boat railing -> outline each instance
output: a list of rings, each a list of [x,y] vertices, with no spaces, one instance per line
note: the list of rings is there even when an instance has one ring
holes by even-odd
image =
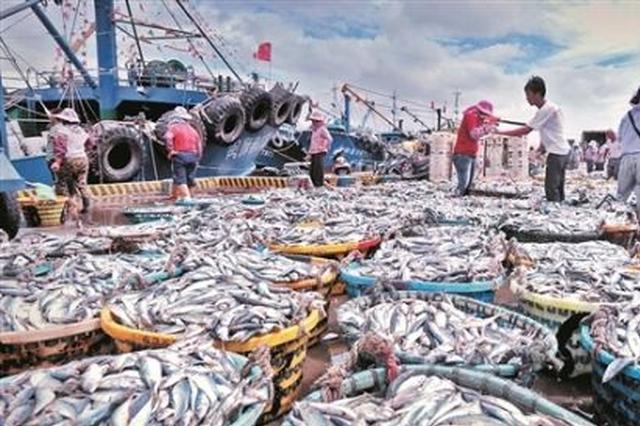
[[[141,85],[148,87],[168,87],[180,90],[208,91],[216,87],[216,82],[210,78],[199,76],[192,72],[155,76],[147,76],[133,71],[129,68],[118,67],[118,81],[121,86],[137,87]],[[31,67],[27,67],[24,74],[29,86],[35,89],[44,89],[66,87],[71,81],[76,88],[86,86],[85,82],[80,75],[74,72],[65,72],[58,70],[49,70],[45,71],[37,70]],[[22,77],[3,76],[4,80],[9,81],[9,85],[5,84],[6,88],[13,94],[25,90],[27,85]],[[96,79],[98,73],[98,68],[87,68],[88,73]],[[12,82],[16,84],[10,86]]]

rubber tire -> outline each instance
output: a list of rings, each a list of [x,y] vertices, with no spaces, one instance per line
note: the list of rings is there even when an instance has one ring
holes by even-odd
[[[285,123],[288,119],[292,108],[292,96],[290,92],[285,89],[279,83],[272,88],[270,92],[272,99],[272,107],[270,119],[270,124],[276,127],[278,127]]]
[[[159,119],[156,121],[156,125],[154,131],[155,136],[160,143],[161,141],[163,148],[166,144],[165,135],[167,131],[168,125],[174,115],[176,114],[174,110],[169,110],[161,115]],[[198,133],[203,141],[206,141],[207,136],[206,129],[202,120],[196,111],[190,111],[193,118],[189,122],[192,126]]]
[[[139,138],[138,132],[130,126],[123,125],[121,126],[113,126],[106,129],[98,135],[98,161],[97,174],[102,173],[103,180],[107,182],[124,182],[131,181],[141,170],[143,163],[143,150],[142,145],[138,142]],[[122,144],[126,144],[131,152],[131,159],[124,167],[116,169],[109,164],[108,160],[110,152],[117,146]]]
[[[279,150],[285,148],[286,145],[287,147],[287,141],[283,138],[280,135],[276,134],[269,141],[269,146],[273,148],[274,149]]]
[[[246,121],[245,126],[246,130],[250,132],[256,132],[260,130],[269,122],[272,106],[272,99],[269,93],[259,88],[255,87],[245,90],[240,94],[239,99],[244,109]]]
[[[207,142],[213,141],[225,145],[229,145],[235,142],[241,135],[245,126],[245,112],[239,99],[230,95],[227,95],[215,98],[203,105],[200,111],[208,136]],[[225,124],[235,116],[236,123],[232,129],[225,131]]]
[[[296,95],[293,95],[292,98],[290,111],[286,121],[289,124],[295,125],[299,120],[301,116],[304,105],[306,101],[304,97]]]
[[[14,238],[17,234],[20,226],[20,217],[21,219],[20,206],[16,198],[16,194],[12,192],[0,192],[0,228],[4,230],[8,235],[10,239]]]

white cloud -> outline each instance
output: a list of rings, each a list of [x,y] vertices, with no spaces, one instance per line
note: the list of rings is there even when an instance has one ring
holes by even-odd
[[[332,100],[331,88],[337,83],[349,82],[381,92],[391,93],[395,88],[400,98],[417,101],[426,107],[430,101],[447,104],[451,112],[454,90],[461,89],[461,109],[480,99],[489,99],[495,102],[497,112],[507,118],[525,120],[535,112],[524,100],[523,87],[530,74],[539,74],[548,81],[550,99],[563,106],[567,120],[567,137],[577,137],[582,129],[615,127],[625,110],[631,93],[639,84],[637,71],[640,59],[640,38],[636,30],[640,15],[640,2],[456,2],[347,1],[325,0],[297,2],[287,0],[259,1],[211,2],[202,0],[195,3],[208,24],[227,41],[226,51],[233,49],[232,62],[243,65],[247,73],[255,66],[265,74],[268,66],[253,62],[251,55],[258,43],[267,40],[273,42],[273,74],[301,82],[300,89],[328,106]],[[36,19],[30,18],[27,27],[9,31],[8,38],[25,56],[43,66],[52,60],[41,53],[44,47],[53,52],[53,44],[48,37],[38,37],[44,43],[35,45],[33,41],[42,30]],[[159,2],[146,2],[145,18],[170,23]],[[533,56],[537,51],[513,35],[532,36],[532,43],[546,40],[549,45],[539,58]],[[442,45],[436,41],[445,39],[480,41],[476,49]],[[180,56],[169,50],[146,49],[148,59]],[[617,67],[596,64],[620,54],[624,60]],[[416,106],[416,111],[425,113],[430,123],[433,116]],[[216,69],[223,70],[220,60],[212,62]],[[391,104],[390,99],[378,99],[378,104]],[[364,111],[356,108],[357,122]],[[92,44],[89,51],[91,58],[95,49]]]

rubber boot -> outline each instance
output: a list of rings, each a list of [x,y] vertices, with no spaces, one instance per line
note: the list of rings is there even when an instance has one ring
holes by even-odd
[[[84,214],[88,213],[90,206],[91,202],[89,197],[82,197],[82,209],[79,213]]]

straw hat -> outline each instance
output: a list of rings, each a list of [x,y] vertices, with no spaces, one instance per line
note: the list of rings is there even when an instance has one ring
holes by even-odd
[[[183,107],[179,106],[174,109],[174,111],[173,118],[182,119],[187,121],[192,119],[193,118],[191,114]]]
[[[52,118],[55,118],[62,121],[70,123],[80,123],[80,120],[76,112],[71,108],[66,108],[61,111],[57,113],[52,115]]]
[[[321,112],[316,110],[312,112],[308,119],[310,121],[323,122],[324,124],[325,120],[325,117]]]

